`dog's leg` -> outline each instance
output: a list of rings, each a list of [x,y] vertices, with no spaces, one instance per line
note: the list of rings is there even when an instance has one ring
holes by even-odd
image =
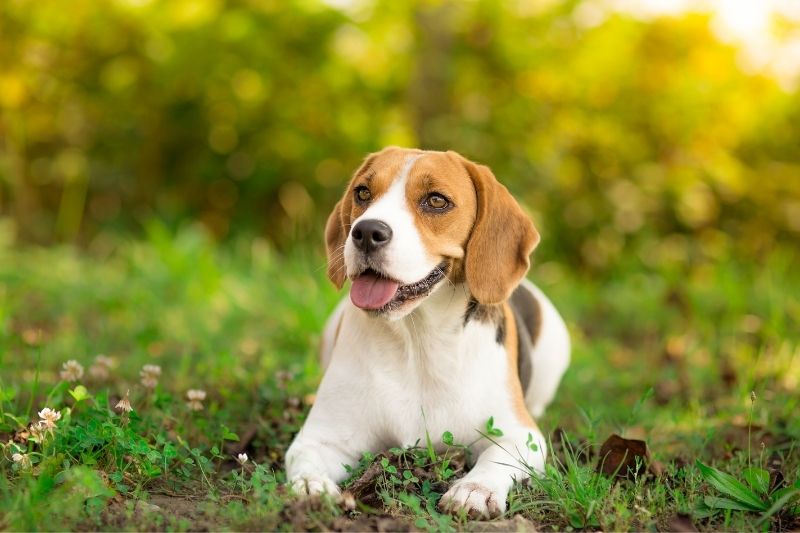
[[[503,436],[495,438],[493,443],[488,443],[478,457],[477,462],[467,475],[455,482],[439,502],[440,509],[454,514],[463,510],[471,518],[493,518],[505,513],[508,494],[515,480],[522,481],[530,476],[531,471],[538,473],[543,472],[546,453],[546,446],[544,438],[537,428],[518,426],[504,432]]]
[[[326,493],[336,497],[341,493],[336,485],[348,476],[344,465],[352,466],[356,464],[364,451],[373,451],[376,446],[376,433],[368,428],[371,415],[368,404],[358,388],[352,384],[367,381],[367,377],[362,375],[359,365],[348,359],[333,360],[320,385],[315,402],[302,428],[286,453],[286,467],[288,484],[300,495],[311,495]]]
[[[286,456],[287,481],[298,495],[314,495],[324,493],[337,497],[341,494],[337,484],[347,477],[346,466],[354,466],[358,461],[362,452],[374,450],[375,444],[371,437],[372,433],[356,422],[361,414],[352,402],[353,396],[344,394],[331,395],[324,381],[317,399],[303,427],[288,450]]]

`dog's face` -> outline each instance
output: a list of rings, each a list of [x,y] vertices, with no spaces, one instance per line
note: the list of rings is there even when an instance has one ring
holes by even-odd
[[[529,267],[529,255],[537,243],[539,237],[531,222],[505,188],[499,184],[488,168],[468,161],[456,153],[389,148],[368,157],[353,177],[347,190],[330,215],[326,229],[329,277],[340,288],[348,277],[352,282],[351,301],[358,307],[372,313],[394,318],[405,316],[444,283],[465,282],[473,296],[481,303],[498,303],[507,298]]]

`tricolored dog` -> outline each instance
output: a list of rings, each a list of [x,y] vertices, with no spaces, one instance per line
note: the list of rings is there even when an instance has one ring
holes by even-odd
[[[369,156],[355,174],[327,221],[328,276],[339,289],[349,279],[351,296],[335,309],[324,331],[321,355],[326,371],[305,424],[287,452],[287,477],[299,494],[340,493],[337,484],[348,476],[344,465],[355,465],[364,452],[411,445],[449,430],[457,442],[470,443],[475,462],[468,474],[454,483],[439,502],[443,510],[493,517],[503,513],[512,483],[544,468],[546,441],[534,421],[552,399],[569,361],[570,344],[566,325],[549,300],[524,277],[539,236],[530,219],[487,167],[476,164],[456,153],[390,148]],[[503,435],[490,439],[480,437],[490,416]]]

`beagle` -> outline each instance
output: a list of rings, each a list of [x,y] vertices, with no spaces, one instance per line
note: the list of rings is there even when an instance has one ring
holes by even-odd
[[[365,451],[377,452],[390,447],[413,445],[430,436],[439,451],[445,448],[439,437],[448,430],[456,442],[469,443],[474,466],[441,497],[440,508],[451,512],[466,511],[470,517],[502,515],[512,483],[544,469],[546,443],[533,418],[540,416],[553,397],[569,361],[570,341],[562,318],[541,291],[524,278],[529,266],[529,255],[540,240],[536,229],[506,188],[499,183],[488,167],[473,163],[453,151],[441,152],[390,147],[367,157],[328,219],[326,233],[329,278],[339,288],[350,279],[350,298],[338,304],[323,333],[321,357],[326,370],[308,417],[286,454],[287,480],[299,495],[341,494],[337,484],[348,476],[345,465],[355,465]],[[497,431],[485,435],[490,416]]]

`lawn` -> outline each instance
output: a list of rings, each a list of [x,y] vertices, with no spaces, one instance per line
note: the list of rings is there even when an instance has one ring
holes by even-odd
[[[568,320],[574,344],[573,361],[554,403],[539,423],[552,442],[546,475],[514,490],[507,515],[492,525],[438,514],[435,504],[451,480],[463,473],[463,455],[457,442],[444,456],[431,453],[422,441],[416,448],[366,456],[348,484],[354,499],[341,505],[328,501],[297,501],[284,487],[283,454],[306,414],[321,374],[316,358],[319,335],[327,314],[341,297],[326,279],[321,245],[279,252],[261,239],[239,239],[220,247],[192,228],[173,233],[153,223],[142,240],[99,238],[88,249],[0,247],[0,530],[394,529],[465,530],[480,528],[647,530],[787,530],[800,528],[800,300],[797,250],[775,248],[756,263],[688,247],[685,254],[642,257],[631,252],[604,274],[580,272],[540,252],[529,276],[547,292]],[[646,442],[648,454],[630,469],[599,473],[601,445],[613,434]],[[30,424],[47,418],[53,427],[31,432]]]

